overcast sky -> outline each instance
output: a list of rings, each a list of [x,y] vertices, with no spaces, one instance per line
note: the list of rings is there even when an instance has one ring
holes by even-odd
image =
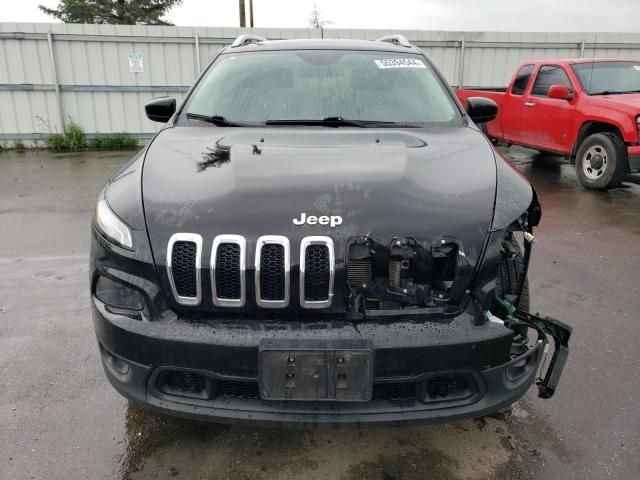
[[[502,31],[636,32],[640,31],[640,0],[254,0],[255,27],[307,27],[314,3],[322,14],[322,19],[330,21],[333,28],[355,28]],[[179,26],[238,26],[238,0],[184,0],[182,5],[170,11],[165,18]],[[57,6],[58,0],[0,0],[0,21],[47,22],[53,20],[37,9],[38,4]]]

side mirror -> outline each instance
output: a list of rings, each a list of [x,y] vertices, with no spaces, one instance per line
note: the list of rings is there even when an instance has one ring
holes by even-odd
[[[493,100],[483,97],[468,97],[466,105],[466,111],[471,118],[476,124],[485,123],[495,119],[498,113],[498,105]]]
[[[153,121],[165,123],[172,117],[176,110],[176,99],[171,97],[157,97],[145,104],[145,111],[147,118]]]
[[[568,86],[559,84],[549,86],[547,95],[551,98],[566,100],[571,100],[573,97],[572,93]]]

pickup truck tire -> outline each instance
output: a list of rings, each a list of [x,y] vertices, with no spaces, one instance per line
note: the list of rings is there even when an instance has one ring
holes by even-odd
[[[609,133],[597,133],[589,136],[581,143],[577,151],[575,164],[577,177],[581,184],[587,188],[601,190],[618,186],[624,178],[629,169],[626,148],[621,138],[617,135]]]
[[[499,266],[496,287],[496,294],[500,297],[507,295],[517,295],[520,284],[523,280],[522,278],[525,273],[525,266],[523,262],[523,257],[520,246],[513,236],[504,240],[512,245],[512,249],[521,253],[512,259],[504,258]],[[529,312],[529,290],[528,279],[524,277],[524,282],[521,295],[517,306],[521,311]]]

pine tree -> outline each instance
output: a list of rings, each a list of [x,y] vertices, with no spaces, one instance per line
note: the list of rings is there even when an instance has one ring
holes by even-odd
[[[60,0],[58,7],[51,9],[39,4],[40,10],[66,23],[115,24],[129,24],[172,25],[161,18],[168,10],[181,4],[183,0]]]

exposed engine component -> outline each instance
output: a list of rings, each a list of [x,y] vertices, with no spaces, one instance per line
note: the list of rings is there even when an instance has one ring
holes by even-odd
[[[352,309],[360,312],[382,310],[389,311],[393,310],[423,307],[436,307],[450,301],[455,281],[459,274],[461,264],[467,264],[460,243],[455,238],[441,238],[434,242],[419,242],[412,238],[393,238],[389,243],[382,243],[370,237],[354,238],[348,246],[347,271],[347,279],[350,295],[349,299]]]
[[[348,249],[349,267],[347,271],[347,280],[349,284],[367,284],[372,280],[373,272],[372,262],[374,251],[370,245],[367,237],[361,237],[350,244]]]

